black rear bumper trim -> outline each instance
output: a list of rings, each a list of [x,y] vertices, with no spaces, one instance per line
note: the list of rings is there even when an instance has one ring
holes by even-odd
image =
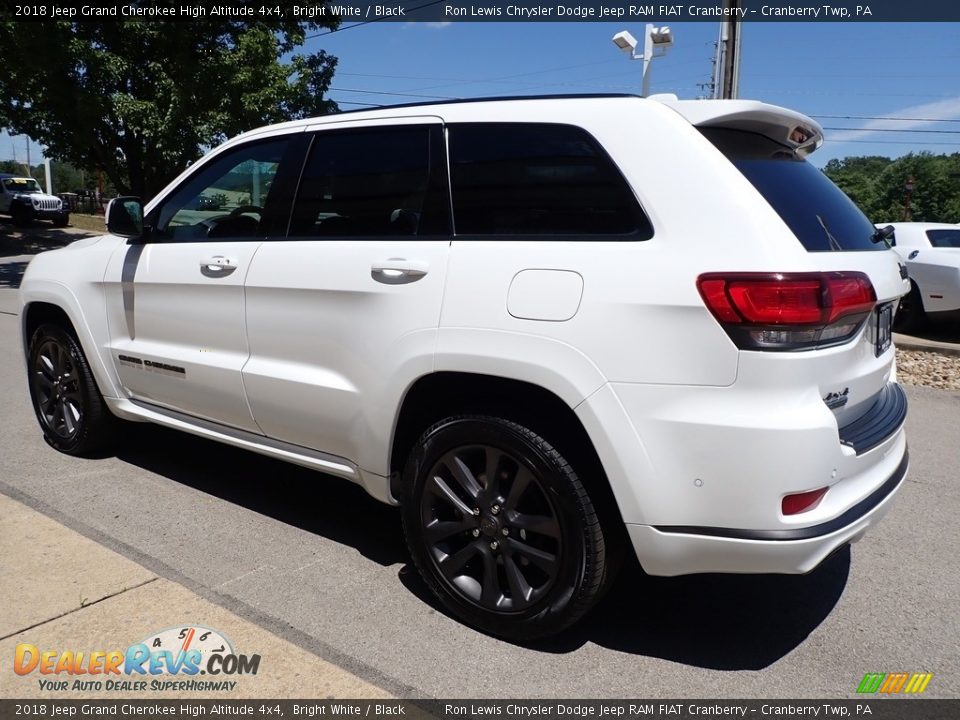
[[[794,541],[811,539],[828,535],[840,530],[854,523],[876,507],[895,491],[905,477],[909,463],[909,453],[905,451],[902,459],[894,473],[874,492],[836,518],[821,524],[797,529],[759,530],[750,530],[715,527],[683,526],[654,526],[655,530],[665,533],[698,535],[748,540],[771,541]]]
[[[906,417],[907,411],[907,396],[898,383],[888,383],[881,391],[868,411],[857,419],[839,429],[840,443],[850,447],[859,455],[865,453],[881,444],[901,427]]]

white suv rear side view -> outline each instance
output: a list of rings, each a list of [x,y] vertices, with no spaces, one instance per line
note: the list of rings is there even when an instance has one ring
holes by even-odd
[[[520,639],[555,633],[582,617],[609,585],[628,547],[648,574],[807,572],[881,519],[906,475],[905,396],[896,381],[890,327],[897,300],[909,289],[882,235],[824,175],[804,159],[823,139],[819,125],[794,111],[750,101],[677,101],[613,95],[455,102],[347,113],[258,129],[216,148],[143,208],[135,197],[115,199],[108,212],[109,234],[36,257],[22,281],[22,327],[33,405],[47,441],[62,452],[85,455],[111,439],[113,418],[159,423],[353,480],[382,502],[400,504],[410,554],[428,585],[456,618],[496,635]]]

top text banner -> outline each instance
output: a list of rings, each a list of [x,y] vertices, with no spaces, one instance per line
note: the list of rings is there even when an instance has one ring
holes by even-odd
[[[62,20],[80,21],[141,20],[172,21],[232,20],[271,21],[289,20],[320,21],[338,17],[343,25],[372,22],[600,22],[713,22],[732,17],[745,22],[924,22],[935,21],[960,22],[960,3],[956,0],[924,0],[920,3],[900,0],[832,0],[828,3],[818,0],[779,2],[743,0],[736,9],[725,8],[723,1],[676,4],[646,4],[624,0],[573,0],[557,2],[550,0],[407,0],[371,2],[354,0],[315,2],[307,0],[262,0],[258,2],[228,2],[149,0],[136,1],[100,0],[85,3],[81,0],[22,2],[3,0],[0,4],[0,19],[27,22]]]

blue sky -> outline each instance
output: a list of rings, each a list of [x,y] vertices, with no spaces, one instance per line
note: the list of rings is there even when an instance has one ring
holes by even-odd
[[[759,22],[743,24],[741,96],[791,107],[810,115],[916,118],[910,122],[816,118],[827,128],[857,128],[848,131],[826,130],[828,142],[810,158],[820,166],[831,158],[852,155],[897,155],[924,150],[936,153],[960,152],[960,23],[787,23]],[[640,92],[642,63],[629,60],[610,40],[622,28],[642,38],[643,23],[410,23],[380,22],[347,29],[308,40],[306,50],[324,49],[340,58],[330,96],[342,103],[342,109],[362,108],[361,103],[382,104],[492,95],[597,92]],[[671,22],[676,45],[652,67],[652,92],[672,92],[683,98],[694,98],[705,92],[698,84],[709,82],[718,24],[711,22]],[[0,159],[14,156],[10,138],[0,133]],[[16,139],[16,159],[25,159],[24,137]],[[41,150],[34,145],[31,158],[36,163]],[[893,129],[939,132],[887,132]]]

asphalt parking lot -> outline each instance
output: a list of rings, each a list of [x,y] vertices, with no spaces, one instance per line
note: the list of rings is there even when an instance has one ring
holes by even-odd
[[[858,544],[837,554],[809,576],[647,578],[629,566],[614,590],[584,622],[560,638],[532,646],[513,645],[480,634],[453,621],[438,608],[408,562],[397,511],[377,503],[350,483],[150,425],[132,427],[116,455],[94,460],[69,459],[44,445],[29,406],[17,332],[15,287],[31,254],[28,245],[0,246],[0,491],[308,650],[395,694],[418,697],[793,697],[851,697],[865,672],[933,672],[927,697],[960,697],[960,393],[911,387],[908,426],[912,461],[909,479],[886,520]]]

